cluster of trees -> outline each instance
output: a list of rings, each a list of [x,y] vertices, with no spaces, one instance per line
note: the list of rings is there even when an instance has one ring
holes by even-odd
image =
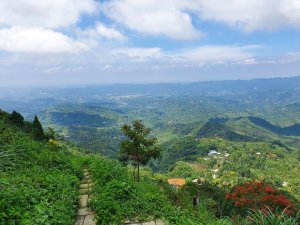
[[[37,116],[35,116],[32,122],[26,121],[25,121],[23,116],[19,113],[15,111],[14,110],[11,114],[5,113],[7,114],[2,114],[3,116],[9,124],[22,130],[23,131],[24,131],[31,134],[34,140],[42,141],[50,138],[52,137],[47,137],[50,135],[46,135],[40,122]]]

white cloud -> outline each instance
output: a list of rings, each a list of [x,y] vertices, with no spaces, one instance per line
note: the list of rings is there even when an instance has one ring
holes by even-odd
[[[243,63],[247,65],[251,65],[256,63],[256,60],[253,58],[248,58],[244,60]]]
[[[180,49],[175,52],[169,51],[165,51],[160,48],[127,48],[114,50],[111,54],[113,56],[113,60],[117,62],[120,61],[138,62],[149,63],[160,63],[160,67],[164,67],[164,64],[169,65],[174,65],[175,62],[179,65],[183,65],[187,63],[194,65],[216,64],[237,63],[248,63],[253,62],[255,54],[252,52],[259,47],[253,45],[249,46],[234,46],[228,45],[220,46],[217,45],[213,46],[203,46],[192,49]]]
[[[9,52],[36,53],[78,53],[81,51],[85,50],[89,47],[80,41],[76,41],[65,35],[61,33],[46,29],[42,28],[31,28],[17,27],[8,28],[0,29],[0,49]]]
[[[300,25],[300,1],[298,0],[283,0],[281,6],[281,14],[282,12],[285,16],[286,15],[288,21],[287,22],[296,27],[299,27]]]
[[[112,69],[114,67],[112,65],[108,64],[106,64],[103,68],[104,71],[107,71]]]
[[[100,23],[98,23],[96,27],[96,31],[98,35],[102,37],[107,39],[124,40],[125,38],[125,36],[123,34],[116,30],[112,28],[110,28]]]
[[[222,2],[219,0],[198,0],[198,9],[194,8],[198,13],[200,19],[217,21],[242,30],[247,32],[251,32],[259,30],[267,30],[271,31],[286,27],[286,26],[290,27],[299,28],[300,24],[300,0],[227,0],[226,2]]]
[[[283,63],[288,62],[299,62],[300,60],[300,52],[289,52],[287,53],[286,53],[282,59],[280,59],[281,64],[283,61]]]
[[[235,62],[239,61],[244,60],[253,56],[252,50],[256,49],[258,47],[256,46],[228,46],[224,45],[226,46],[203,46],[193,49],[183,50],[173,56],[177,61],[187,62],[210,63],[218,63],[223,62],[221,63],[230,62]]]
[[[161,59],[164,57],[165,53],[159,48],[125,48],[121,49],[113,50],[111,55],[116,59],[125,59],[125,60],[129,58],[130,59],[133,61],[147,61],[157,59]]]
[[[164,35],[171,38],[178,39],[193,39],[199,36],[200,32],[196,30],[192,23],[192,19],[190,15],[179,7],[178,6],[180,1],[160,0],[122,0],[124,1],[116,0],[111,0],[103,3],[102,8],[103,12],[109,17],[131,29],[140,33],[148,35]]]
[[[246,32],[251,32],[259,30],[276,30],[286,26],[290,27],[299,28],[300,24],[300,0],[229,0],[225,1],[217,0],[160,0],[111,0],[102,4],[102,9],[107,16],[130,29],[148,35],[164,35],[171,38],[178,39],[192,39],[198,37],[201,32],[192,24],[192,15],[201,20],[217,21],[232,27],[240,29]],[[200,30],[205,28],[199,27]]]
[[[55,66],[57,67],[51,67],[44,70],[43,73],[47,74],[51,74],[56,73],[60,71],[61,71],[61,67],[59,66]]]
[[[126,38],[122,33],[115,29],[107,26],[99,22],[98,22],[95,27],[90,29],[84,30],[79,30],[78,34],[83,37],[85,38],[96,39],[102,38],[103,39],[113,40],[117,40],[121,41],[126,39]]]
[[[52,28],[66,27],[72,25],[76,24],[82,14],[87,13],[91,13],[95,11],[97,7],[97,3],[93,0],[12,0],[0,0],[0,24],[11,26],[30,26]]]

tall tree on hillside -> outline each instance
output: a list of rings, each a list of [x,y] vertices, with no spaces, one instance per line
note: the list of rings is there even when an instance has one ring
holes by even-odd
[[[133,166],[137,169],[137,181],[141,180],[139,174],[141,165],[145,165],[151,158],[155,159],[160,157],[161,153],[161,149],[157,145],[157,139],[152,137],[148,137],[151,131],[151,128],[146,128],[140,120],[132,121],[132,125],[126,124],[122,126],[122,131],[127,139],[122,141],[120,147],[121,147],[120,152],[121,155],[126,155],[128,160],[132,161]]]
[[[37,117],[38,116],[35,116],[32,124],[32,134],[34,139],[36,140],[40,140],[40,141],[45,139],[45,135],[41,124]]]
[[[15,111],[14,111],[10,114],[9,119],[9,120],[11,123],[12,124],[19,127],[23,127],[24,125],[24,117],[19,113]]]

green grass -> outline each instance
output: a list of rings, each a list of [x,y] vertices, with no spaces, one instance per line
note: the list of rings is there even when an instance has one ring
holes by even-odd
[[[78,197],[79,179],[81,171],[80,159],[66,148],[61,146],[48,144],[47,142],[36,141],[32,139],[31,135],[18,128],[4,122],[4,120],[0,120],[0,130],[3,130],[0,134],[0,224],[11,225],[31,225],[35,224],[56,225],[74,225],[76,218]]]
[[[300,221],[299,212],[298,215],[295,217],[291,217],[287,215],[286,214],[284,211],[278,214],[273,212],[269,209],[265,212],[259,211],[250,211],[248,215],[248,224],[251,225],[298,225]]]

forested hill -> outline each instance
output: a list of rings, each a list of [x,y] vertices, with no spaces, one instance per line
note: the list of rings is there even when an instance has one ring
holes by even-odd
[[[294,136],[300,136],[300,124],[295,124],[291,126],[285,127],[283,127],[277,126],[273,124],[262,118],[258,117],[250,116],[251,117],[246,117],[226,118],[211,118],[209,121],[210,124],[217,124],[216,126],[222,127],[224,130],[225,126],[224,124],[229,121],[237,121],[243,119],[247,119],[249,120],[256,125],[272,132],[279,135]],[[219,130],[219,128],[214,128],[217,130]],[[220,125],[222,124],[223,126]]]
[[[234,131],[229,127],[224,124],[215,122],[208,122],[202,126],[200,130],[196,133],[196,136],[201,138],[202,137],[217,137],[226,139],[234,141],[253,141],[258,139],[253,138],[248,136],[242,135]]]

